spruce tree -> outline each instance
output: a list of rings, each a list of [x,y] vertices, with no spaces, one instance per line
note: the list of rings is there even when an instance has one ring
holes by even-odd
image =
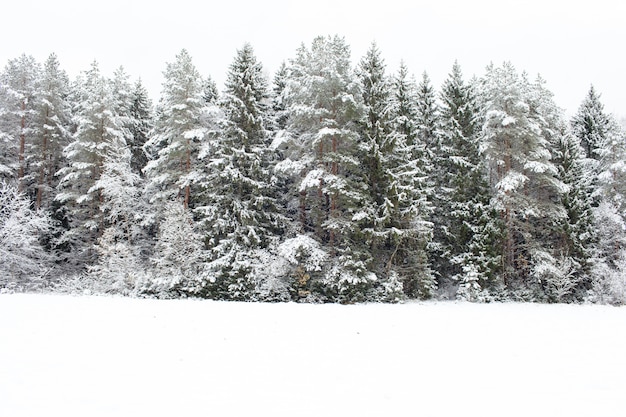
[[[132,153],[131,158],[131,167],[134,172],[143,176],[143,168],[147,165],[148,159],[143,146],[147,143],[152,126],[152,104],[147,91],[139,78],[134,85],[131,94],[130,119],[130,135],[128,143]]]
[[[33,57],[24,54],[18,58],[9,60],[0,77],[0,137],[3,147],[3,151],[0,157],[0,175],[5,179],[11,179],[17,182],[19,191],[27,191],[31,194],[32,179],[28,170],[28,159],[31,154],[30,149],[34,139],[36,128],[34,121],[36,117],[41,68]]]
[[[537,105],[536,90],[524,76],[520,76],[510,63],[505,63],[501,68],[489,67],[482,86],[483,96],[484,125],[482,130],[481,147],[488,164],[493,207],[498,213],[503,224],[502,267],[502,282],[520,297],[541,297],[541,290],[532,271],[542,267],[543,258],[554,257],[549,248],[553,234],[552,226],[564,215],[564,210],[557,202],[564,187],[557,177],[557,170],[551,158],[549,138],[545,135],[547,114]]]
[[[388,243],[393,249],[386,265],[390,273],[396,275],[402,284],[403,291],[408,297],[431,298],[436,290],[436,282],[430,268],[428,253],[428,246],[432,239],[432,225],[430,221],[431,207],[428,197],[430,186],[427,172],[430,171],[430,159],[426,154],[426,148],[419,136],[418,123],[417,94],[415,82],[409,75],[406,66],[402,63],[398,72],[391,81],[390,113],[391,131],[387,160],[389,181],[384,211],[388,212],[390,233]]]
[[[450,256],[443,242],[446,231],[442,218],[442,204],[439,199],[444,190],[443,176],[446,171],[441,139],[441,127],[440,110],[436,99],[436,95],[429,76],[425,71],[416,89],[416,117],[417,139],[423,149],[423,155],[421,159],[425,162],[422,168],[427,178],[427,196],[431,209],[429,220],[433,222],[433,237],[429,247],[431,254],[432,266],[438,281],[450,272],[444,267],[445,259]]]
[[[442,280],[449,283],[451,278],[460,284],[464,294],[470,289],[474,292],[489,285],[489,278],[494,262],[489,259],[489,227],[490,219],[488,207],[490,198],[484,163],[479,148],[479,137],[481,129],[480,111],[478,105],[476,94],[471,84],[466,83],[463,79],[460,65],[455,61],[451,72],[444,82],[440,96],[442,104],[441,111],[442,132],[439,153],[437,176],[439,180],[437,203],[438,220],[440,224],[439,244],[444,256],[438,260]],[[468,278],[473,283],[465,282]],[[473,294],[474,300],[478,296]]]
[[[37,126],[36,133],[32,146],[31,165],[33,169],[32,175],[36,178],[34,181],[36,189],[35,208],[51,208],[55,196],[58,183],[58,178],[55,174],[64,166],[65,162],[62,151],[69,143],[71,136],[70,128],[71,108],[68,98],[69,92],[69,80],[65,72],[61,69],[56,55],[52,54],[45,63],[43,68],[40,87],[40,97],[38,101],[36,121]]]
[[[176,57],[175,62],[167,64],[161,99],[157,107],[155,124],[149,139],[144,146],[151,159],[143,170],[148,178],[148,192],[152,201],[162,204],[167,201],[179,199],[185,208],[191,207],[192,189],[200,177],[199,170],[198,155],[206,135],[205,111],[206,105],[204,84],[187,51],[183,49]]]
[[[290,79],[286,88],[287,103],[290,114],[288,127],[289,147],[298,150],[302,155],[297,167],[301,175],[298,181],[300,229],[306,232],[312,231],[315,237],[332,256],[325,271],[314,277],[321,291],[333,299],[348,300],[361,299],[373,283],[374,275],[370,272],[371,255],[362,234],[363,225],[370,217],[367,204],[361,208],[368,198],[367,185],[362,182],[363,168],[359,163],[359,143],[358,125],[363,113],[361,90],[351,68],[349,47],[341,36],[314,38],[310,49],[303,45],[292,62]]]
[[[78,79],[75,87],[78,100],[75,110],[74,121],[77,127],[72,139],[63,152],[69,165],[59,170],[59,192],[56,197],[57,201],[69,204],[72,221],[72,229],[66,238],[74,247],[74,252],[79,262],[92,263],[96,256],[93,246],[104,230],[106,223],[100,208],[103,198],[101,189],[94,186],[103,173],[105,159],[117,142],[125,144],[126,134],[124,127],[124,118],[118,115],[116,98],[113,94],[111,83],[100,74],[98,65],[95,61],[89,70]]]
[[[599,159],[598,150],[605,144],[610,128],[610,122],[609,117],[604,111],[604,107],[600,100],[600,96],[592,85],[587,95],[581,104],[577,112],[574,116],[571,122],[573,133],[581,142],[586,158]]]
[[[275,74],[273,81],[272,93],[272,108],[276,125],[276,129],[281,130],[286,129],[288,118],[288,114],[283,93],[287,84],[288,72],[288,68],[285,62],[282,62],[281,65]]]
[[[271,139],[267,126],[271,126],[268,89],[261,64],[257,60],[250,44],[246,44],[237,53],[228,73],[226,84],[220,103],[224,116],[222,129],[213,143],[208,160],[208,170],[202,195],[203,205],[196,210],[206,228],[206,239],[211,259],[209,267],[215,275],[214,291],[216,296],[233,299],[250,299],[254,292],[256,284],[251,273],[253,266],[250,261],[250,254],[257,249],[267,249],[275,245],[283,224],[278,212],[273,184],[272,171],[275,155],[269,146]]]
[[[572,273],[571,280],[575,285],[571,286],[571,292],[563,295],[568,296],[572,295],[576,299],[580,300],[584,298],[587,290],[591,289],[590,276],[596,235],[594,224],[592,208],[592,199],[591,176],[585,163],[584,152],[579,140],[567,130],[563,128],[560,133],[554,151],[554,162],[558,169],[558,177],[566,187],[561,197],[561,202],[567,215],[558,222],[557,227],[559,238],[555,243],[562,256],[572,260]]]

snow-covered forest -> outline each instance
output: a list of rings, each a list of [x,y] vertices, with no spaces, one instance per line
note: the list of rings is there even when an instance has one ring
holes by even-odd
[[[225,300],[331,302],[395,302],[407,299],[460,299],[483,302],[499,300],[625,304],[626,298],[626,134],[615,118],[604,110],[599,92],[591,88],[570,120],[558,106],[542,78],[532,77],[508,63],[487,66],[483,74],[468,79],[457,62],[438,90],[425,72],[416,78],[405,64],[391,74],[376,44],[354,61],[344,37],[319,37],[301,47],[269,78],[249,43],[236,51],[223,88],[195,68],[192,57],[184,49],[165,66],[161,96],[153,103],[141,81],[131,79],[122,66],[112,74],[102,74],[97,62],[71,80],[54,54],[42,63],[25,54],[7,62],[0,76],[0,291],[48,291],[167,298],[195,297]]]

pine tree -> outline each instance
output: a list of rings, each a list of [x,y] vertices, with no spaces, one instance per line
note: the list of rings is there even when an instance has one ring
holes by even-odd
[[[560,194],[565,188],[556,176],[558,171],[551,161],[550,143],[545,134],[545,117],[536,99],[536,88],[529,83],[525,76],[520,76],[510,63],[505,63],[501,68],[489,67],[482,86],[484,105],[484,122],[481,147],[488,164],[493,206],[501,218],[504,233],[502,249],[502,278],[505,285],[517,291],[520,296],[528,297],[539,296],[537,283],[533,282],[532,269],[540,265],[545,253],[551,256],[545,245],[545,233],[553,235],[552,225],[565,213],[562,207],[554,202],[560,201]],[[531,294],[524,295],[525,290],[532,290]]]
[[[205,92],[203,80],[193,64],[190,54],[184,49],[176,57],[175,63],[167,63],[161,100],[157,108],[155,125],[150,138],[145,147],[151,159],[144,170],[148,178],[148,192],[151,196],[152,201],[162,203],[179,199],[185,208],[191,207],[192,189],[199,177],[198,155],[206,134],[204,115],[206,104],[204,96]]]
[[[252,46],[248,44],[238,51],[229,71],[224,92],[220,101],[224,116],[221,132],[213,143],[208,162],[208,171],[202,196],[203,204],[196,211],[207,229],[206,239],[213,260],[209,266],[216,276],[215,291],[217,296],[235,299],[249,299],[254,292],[256,283],[250,273],[253,267],[248,256],[241,256],[257,249],[267,249],[275,245],[282,226],[274,194],[272,172],[275,155],[269,146],[271,138],[267,127],[271,122],[267,84],[261,64],[257,61]]]
[[[204,287],[210,278],[205,276],[203,265],[204,255],[202,237],[196,230],[190,210],[177,202],[166,202],[163,211],[163,219],[160,223],[154,251],[155,255],[152,259],[153,275],[146,281],[139,283],[138,288],[139,292],[158,296],[162,298],[180,297],[198,293],[199,289]]]
[[[554,151],[554,162],[558,169],[558,177],[567,188],[561,197],[561,202],[565,210],[566,214],[557,225],[559,236],[556,246],[563,257],[571,259],[572,281],[577,280],[576,285],[571,287],[571,293],[579,300],[584,298],[586,290],[590,289],[589,275],[591,271],[593,252],[596,235],[592,210],[592,199],[591,176],[584,161],[584,151],[578,139],[564,128],[559,135]]]
[[[204,97],[205,103],[210,104],[216,103],[219,99],[219,94],[217,86],[213,79],[209,76],[206,76],[204,84]]]
[[[427,154],[425,144],[421,141],[419,133],[417,98],[417,88],[405,65],[401,63],[398,74],[392,79],[391,116],[393,150],[390,152],[389,163],[391,178],[389,193],[391,204],[388,205],[393,220],[391,224],[392,242],[395,246],[388,265],[398,276],[402,284],[404,293],[409,297],[429,298],[433,296],[436,289],[436,282],[430,268],[428,253],[428,247],[432,239],[432,225],[430,218],[432,207],[428,199],[431,188],[429,174],[431,167],[431,160]]]
[[[437,281],[441,281],[443,275],[448,273],[443,264],[442,259],[446,259],[450,255],[442,244],[446,231],[444,226],[441,212],[443,208],[439,199],[443,192],[444,185],[442,181],[446,170],[441,140],[441,125],[440,110],[436,100],[436,95],[429,76],[425,71],[416,89],[416,117],[417,139],[423,149],[423,154],[420,159],[424,161],[422,168],[427,178],[428,187],[426,188],[427,196],[431,209],[429,220],[433,222],[433,237],[429,246],[433,269],[436,275]],[[439,286],[434,281],[433,287]]]
[[[98,65],[95,61],[89,70],[78,81],[76,87],[78,100],[75,111],[75,123],[77,128],[72,141],[63,151],[69,165],[61,169],[57,174],[60,178],[59,191],[56,197],[57,201],[69,204],[73,226],[66,239],[72,242],[79,258],[85,256],[80,262],[92,263],[96,257],[93,246],[104,230],[106,224],[100,209],[103,198],[100,188],[94,186],[102,174],[106,156],[111,153],[112,146],[117,142],[125,144],[126,134],[124,127],[125,120],[117,114],[117,103],[110,84],[100,73]]]
[[[45,63],[43,68],[40,87],[40,96],[37,107],[36,126],[36,132],[32,146],[31,162],[33,179],[36,188],[35,208],[48,207],[52,206],[58,183],[58,178],[55,174],[64,166],[65,162],[62,151],[70,142],[71,134],[69,130],[71,117],[71,108],[68,100],[69,90],[69,80],[65,72],[61,69],[56,55],[52,54]]]
[[[143,175],[143,168],[147,165],[148,159],[144,147],[148,140],[149,135],[152,128],[152,104],[148,96],[148,93],[140,79],[135,84],[132,92],[130,112],[131,123],[129,128],[131,134],[128,143],[132,153],[131,166],[134,172]]]
[[[131,169],[132,152],[129,146],[120,138],[115,138],[112,142],[108,153],[105,157],[100,178],[96,181],[92,189],[100,193],[101,201],[99,208],[104,218],[105,228],[96,243],[96,251],[98,255],[98,262],[88,270],[98,281],[100,286],[107,292],[114,292],[126,294],[130,294],[141,279],[139,272],[144,268],[140,261],[141,250],[145,234],[141,224],[147,210],[141,195],[141,177]]]
[[[363,226],[360,222],[370,218],[371,214],[361,207],[367,200],[367,186],[361,182],[364,168],[359,165],[358,125],[363,113],[360,87],[351,69],[349,47],[341,36],[315,38],[309,50],[303,44],[291,64],[289,81],[285,93],[290,116],[288,127],[289,147],[302,153],[297,168],[301,174],[297,184],[300,226],[303,231],[312,231],[317,239],[332,255],[328,266],[322,274],[313,277],[324,292],[335,299],[348,300],[361,299],[372,283],[374,276],[370,270],[371,256],[361,233]]]
[[[479,151],[480,115],[476,94],[471,84],[467,84],[463,79],[460,65],[456,61],[451,72],[441,88],[441,112],[442,132],[439,152],[437,176],[439,180],[437,203],[438,220],[441,227],[439,247],[444,255],[438,262],[443,281],[450,278],[457,282],[461,282],[461,289],[465,292],[471,288],[472,293],[464,294],[475,300],[477,296],[476,291],[489,285],[489,278],[495,262],[489,256],[489,229],[490,217],[488,207],[490,198],[484,163]]]
[[[288,114],[283,93],[287,84],[288,70],[286,63],[283,61],[275,75],[273,81],[272,109],[274,113],[274,117],[277,130],[282,130],[286,128],[288,119]]]
[[[579,138],[587,158],[599,159],[598,150],[606,142],[610,127],[609,117],[605,114],[603,105],[600,101],[600,96],[592,85],[587,95],[573,118],[571,123],[574,135]]]
[[[50,260],[40,244],[39,237],[50,228],[50,219],[46,212],[31,209],[30,201],[24,194],[19,192],[15,186],[9,184],[4,181],[0,181],[0,290],[26,289],[42,284],[41,279],[45,274]]]
[[[18,58],[9,60],[0,78],[0,139],[3,145],[3,151],[0,157],[0,175],[5,179],[11,179],[16,180],[20,191],[25,191],[31,187],[31,178],[26,178],[29,174],[27,167],[27,160],[30,155],[30,146],[35,135],[34,119],[36,117],[41,68],[32,56],[23,55]]]

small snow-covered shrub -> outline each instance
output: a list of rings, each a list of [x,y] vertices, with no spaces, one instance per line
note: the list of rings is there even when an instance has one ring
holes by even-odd
[[[626,251],[622,251],[617,261],[613,266],[604,261],[597,261],[592,270],[592,288],[589,295],[589,301],[602,304],[622,305],[626,304]]]
[[[40,236],[51,228],[51,220],[45,212],[31,209],[29,200],[19,192],[17,188],[4,182],[0,182],[0,289],[8,287],[12,291],[21,291],[41,287],[49,265],[50,257],[40,244]]]
[[[457,292],[457,299],[469,301],[481,301],[481,295],[482,289],[479,282],[481,277],[477,266],[472,263],[463,266],[463,272],[460,277],[460,283]]]
[[[579,266],[572,258],[564,256],[555,257],[544,251],[535,253],[533,271],[533,275],[543,289],[548,301],[557,303],[571,301],[574,292],[581,278],[578,272]]]

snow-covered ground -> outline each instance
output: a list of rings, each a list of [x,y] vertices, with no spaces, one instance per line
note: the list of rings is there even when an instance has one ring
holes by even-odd
[[[41,295],[0,295],[0,417],[193,416],[482,416],[626,416],[626,308],[591,306],[501,304],[479,305],[460,303],[411,303],[400,305],[324,305],[228,303],[205,301],[168,301]]]

